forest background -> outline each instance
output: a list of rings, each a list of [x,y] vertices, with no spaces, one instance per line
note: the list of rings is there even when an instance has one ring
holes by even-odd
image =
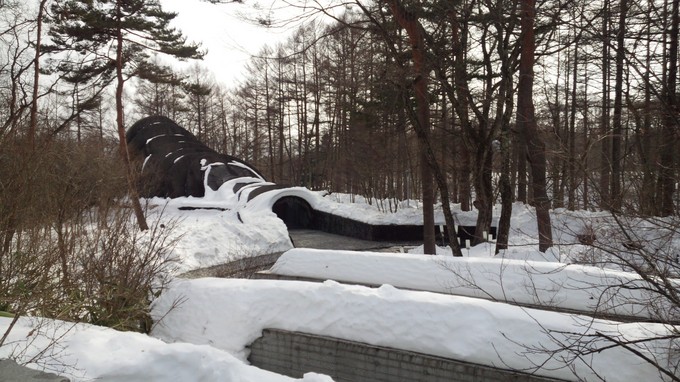
[[[430,1],[400,0],[329,2],[286,1],[286,18],[252,1],[209,0],[210,6],[242,8],[244,21],[272,31],[296,25],[285,40],[261,48],[234,83],[223,85],[199,60],[206,52],[172,27],[176,14],[164,12],[158,0],[0,0],[0,314],[15,317],[0,339],[1,347],[21,314],[148,332],[151,327],[149,304],[161,291],[169,276],[172,224],[147,224],[135,186],[141,164],[132,162],[125,144],[125,129],[147,115],[167,115],[214,149],[249,161],[272,182],[362,196],[385,212],[394,212],[403,200],[421,200],[425,230],[425,253],[434,253],[433,204],[440,203],[449,227],[455,227],[450,207],[477,211],[477,233],[487,232],[498,218],[497,252],[507,245],[511,208],[519,202],[535,206],[539,250],[546,251],[552,244],[550,209],[605,211],[619,229],[616,236],[598,226],[603,220],[592,219],[572,228],[581,244],[597,247],[607,255],[583,261],[635,271],[661,298],[658,321],[676,325],[679,309],[677,239],[678,109],[677,100],[679,16],[680,0],[490,0]],[[656,366],[667,375],[676,375],[677,363]],[[461,253],[456,240],[449,240],[454,255]],[[169,56],[187,61],[182,70]],[[639,341],[623,342],[606,338],[618,347]],[[140,228],[130,226],[132,210]],[[500,202],[500,216],[491,214]],[[654,306],[655,298],[641,301]]]
[[[219,84],[207,68],[198,63],[181,70],[165,61],[161,48],[135,58],[133,49],[121,52],[124,70],[119,80],[128,83],[119,129],[144,116],[158,114],[172,118],[214,149],[250,161],[273,182],[355,194],[386,201],[381,206],[389,212],[403,199],[439,200],[459,203],[462,210],[478,209],[478,232],[489,231],[493,203],[520,201],[540,208],[601,209],[647,216],[671,216],[676,208],[677,124],[678,1],[504,1],[469,0],[422,2],[416,1],[340,2],[325,4],[289,1],[286,6],[299,10],[298,27],[287,40],[264,48],[250,61],[236,84]],[[63,21],[46,0],[32,4],[8,0],[2,2],[2,59],[0,67],[0,138],[8,165],[5,179],[16,179],[25,174],[36,146],[45,154],[58,147],[57,158],[78,148],[109,161],[116,153],[113,122],[114,59],[99,61],[111,46],[89,51],[83,45],[75,49],[50,49],[50,27]],[[27,211],[20,212],[21,182],[3,186],[5,249]],[[249,21],[271,30],[291,24],[291,18],[277,19],[276,15],[247,2],[222,7],[254,7]],[[311,14],[326,14],[325,23],[313,18],[299,22]],[[550,244],[549,237],[541,233],[543,250]],[[126,175],[108,173],[110,182]],[[437,187],[430,189],[432,171]]]

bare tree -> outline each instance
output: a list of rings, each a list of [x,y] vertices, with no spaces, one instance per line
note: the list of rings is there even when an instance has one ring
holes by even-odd
[[[676,90],[678,69],[677,66],[677,61],[680,27],[680,1],[672,0],[671,7],[670,27],[668,31],[669,37],[666,83],[664,89],[664,98],[665,102],[664,119],[662,130],[662,141],[660,149],[659,193],[660,209],[661,216],[669,216],[673,214],[675,210],[673,199],[675,188],[676,177],[675,152],[677,139],[678,119],[678,111]]]
[[[617,211],[621,209],[623,195],[621,190],[622,182],[623,163],[624,158],[622,154],[623,128],[622,124],[623,104],[623,80],[624,70],[626,18],[628,11],[628,4],[627,0],[621,0],[619,4],[619,20],[616,38],[616,69],[614,87],[615,98],[614,103],[612,128],[611,191],[610,201],[612,210]]]
[[[531,167],[532,186],[536,208],[539,237],[539,250],[544,252],[552,246],[552,229],[550,217],[550,200],[547,194],[546,185],[546,177],[545,150],[544,145],[538,130],[534,110],[533,94],[535,41],[534,36],[535,4],[534,0],[521,0],[521,51],[519,72],[520,72],[518,87],[517,116],[518,129],[526,146],[526,155]]]
[[[35,148],[35,136],[37,128],[37,118],[39,90],[40,68],[40,57],[41,53],[40,50],[42,35],[43,17],[47,0],[41,0],[38,6],[37,24],[36,37],[35,52],[33,66],[34,71],[33,82],[33,91],[30,114],[29,135],[29,141],[32,148]]]
[[[210,116],[208,111],[211,97],[215,85],[206,69],[195,63],[184,77],[185,78],[182,84],[183,89],[186,94],[187,105],[191,113],[188,119],[186,128],[194,130],[199,140],[206,142],[207,133],[210,128]]]
[[[406,10],[402,4],[396,0],[387,1],[396,21],[408,34],[411,47],[411,54],[414,64],[413,69],[415,78],[413,86],[417,109],[416,129],[421,137],[421,142],[429,139],[430,122],[428,81],[429,71],[427,64],[425,43],[422,28],[415,14]],[[424,152],[426,148],[421,146],[421,166],[423,210],[424,250],[425,254],[435,254],[434,208],[434,194],[432,173]]]

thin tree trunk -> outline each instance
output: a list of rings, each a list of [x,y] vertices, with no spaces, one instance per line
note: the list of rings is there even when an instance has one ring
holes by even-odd
[[[502,126],[500,139],[501,151],[501,174],[499,184],[501,203],[501,213],[499,219],[495,252],[497,255],[500,251],[508,248],[508,244],[512,210],[512,188],[510,182],[510,134],[508,125]]]
[[[609,128],[609,83],[608,79],[609,73],[609,46],[609,32],[608,28],[609,20],[609,2],[604,2],[604,7],[602,23],[603,27],[602,75],[602,87],[603,91],[602,98],[602,109],[600,129],[600,134],[601,154],[599,191],[600,195],[600,204],[602,208],[609,209],[610,203],[610,166],[611,140]]]
[[[278,159],[279,181],[283,181],[284,177],[284,158],[285,134],[284,125],[283,86],[283,81],[279,80],[278,89],[279,93],[278,96],[279,100],[278,105],[279,120],[278,133]],[[279,72],[281,72],[281,62],[279,62]]]
[[[611,194],[610,198],[611,208],[614,211],[620,211],[622,203],[621,187],[622,159],[622,138],[623,134],[622,121],[622,113],[624,59],[624,41],[627,10],[628,5],[627,0],[620,0],[620,7],[619,24],[616,38],[617,40],[615,84],[615,95],[612,128],[612,161],[611,184]]]
[[[452,27],[451,31],[453,43],[452,54],[454,58],[454,77],[456,100],[454,107],[458,116],[462,138],[460,140],[461,168],[459,181],[460,185],[458,198],[461,204],[462,211],[471,211],[471,200],[471,173],[470,144],[465,135],[469,130],[469,121],[468,98],[469,90],[467,85],[465,55],[465,48],[467,45],[467,31],[466,24],[462,24],[458,21],[453,11],[450,16]]]
[[[270,181],[274,182],[282,180],[280,176],[276,178],[274,168],[273,141],[273,131],[271,109],[271,97],[269,91],[269,78],[268,71],[269,67],[268,60],[265,56],[263,63],[264,77],[265,103],[265,117],[267,128],[267,150]]]
[[[526,204],[530,202],[527,191],[528,184],[527,179],[527,162],[526,155],[527,149],[523,137],[518,136],[516,140],[516,165],[517,169],[516,173],[517,181],[516,179],[517,189],[517,199],[518,201]]]
[[[577,93],[578,61],[578,46],[579,39],[577,39],[575,43],[572,70],[572,78],[571,101],[569,124],[568,145],[569,150],[568,167],[569,188],[568,189],[568,209],[573,211],[576,207],[576,191],[577,187],[576,166],[576,148],[575,144],[576,136],[575,128],[576,122],[576,112],[577,106],[576,97]]]
[[[645,86],[644,115],[639,139],[640,155],[643,166],[643,180],[641,188],[641,199],[640,204],[642,208],[642,213],[646,215],[655,213],[656,208],[655,197],[654,163],[652,159],[654,156],[652,152],[651,125],[652,114],[651,107],[651,86],[650,82],[651,62],[651,40],[647,39],[644,80]],[[649,35],[651,26],[651,20],[648,19],[646,31]]]
[[[123,39],[122,30],[118,27],[117,34],[116,59],[116,69],[117,83],[115,95],[116,105],[116,117],[119,140],[119,146],[120,154],[123,159],[127,175],[128,189],[133,208],[139,228],[143,231],[148,230],[148,227],[140,201],[136,186],[136,176],[131,164],[125,133],[123,108],[122,97],[124,80],[122,70],[123,62]],[[116,6],[117,10],[116,14],[119,21],[121,17],[120,3],[117,1]]]
[[[499,45],[498,51],[502,59],[501,72],[502,77],[499,89],[499,95],[496,108],[497,112],[494,124],[494,129],[500,132],[501,171],[499,183],[499,187],[501,202],[501,213],[499,218],[495,250],[495,254],[508,248],[508,244],[511,222],[513,195],[512,191],[510,171],[511,171],[511,138],[510,123],[513,111],[514,101],[512,84],[513,74],[511,68],[511,60],[508,53],[509,37],[509,33],[516,28],[514,24],[508,28],[507,34],[504,39],[499,29],[499,40],[503,41],[503,45]],[[512,8],[516,10],[517,2]]]
[[[565,141],[562,132],[562,116],[560,112],[560,106],[561,102],[560,97],[560,85],[561,75],[563,71],[559,69],[563,66],[561,52],[557,52],[557,61],[558,73],[555,77],[556,80],[554,88],[554,102],[550,108],[552,120],[552,127],[553,133],[557,142],[557,148],[553,150],[551,164],[548,169],[552,183],[552,187],[553,203],[556,208],[561,208],[563,204],[563,196],[560,191],[560,185],[562,182],[560,169],[564,161],[564,153]],[[564,103],[567,104],[569,100],[568,92],[566,92]],[[564,72],[569,72],[569,64],[567,59],[566,68]],[[566,80],[564,88],[568,90],[568,80]],[[557,43],[562,43],[561,37]],[[569,50],[567,48],[567,58],[569,54]],[[547,102],[550,106],[550,101]]]
[[[480,142],[477,147],[476,158],[476,162],[478,167],[475,179],[475,199],[474,204],[477,209],[477,219],[475,227],[475,234],[473,240],[473,245],[479,244],[485,241],[484,232],[488,233],[490,229],[492,218],[492,200],[493,196],[491,179],[492,175],[492,155],[490,147]]]
[[[40,66],[41,42],[44,10],[47,0],[40,0],[37,19],[36,42],[35,46],[34,65],[33,88],[32,101],[30,111],[29,142],[31,151],[35,150],[35,139],[37,126],[38,97],[40,70]]]
[[[590,127],[589,118],[588,81],[586,73],[585,87],[583,94],[584,98],[583,103],[583,141],[586,148],[582,154],[580,159],[582,171],[583,195],[583,209],[588,211],[590,204],[590,185],[591,178],[589,162],[589,156],[590,139],[589,129]],[[585,66],[585,69],[587,73],[587,66]]]
[[[678,117],[676,101],[676,86],[678,51],[678,36],[680,20],[679,13],[679,6],[680,0],[673,0],[672,4],[669,42],[668,61],[668,73],[666,79],[667,83],[665,89],[666,108],[664,118],[664,124],[662,130],[662,143],[660,149],[660,162],[661,166],[659,173],[660,193],[659,198],[661,204],[660,213],[663,216],[671,216],[674,212],[673,197],[675,181],[675,152],[676,132],[678,128]]]

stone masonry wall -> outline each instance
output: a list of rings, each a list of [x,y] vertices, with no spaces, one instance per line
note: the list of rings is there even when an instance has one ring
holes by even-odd
[[[545,382],[557,380],[506,370],[401,350],[374,346],[356,342],[295,332],[271,329],[265,329],[262,336],[251,345],[251,354],[248,360],[256,367],[297,378],[301,378],[305,372],[315,372],[330,375],[337,382],[351,382],[374,381],[379,382],[412,381],[435,382]]]

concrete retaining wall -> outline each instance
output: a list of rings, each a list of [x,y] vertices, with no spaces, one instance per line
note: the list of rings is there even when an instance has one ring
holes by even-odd
[[[421,225],[373,225],[366,223],[320,211],[313,211],[313,221],[309,228],[315,229],[330,233],[352,237],[365,240],[376,241],[417,241],[422,240],[423,234]]]
[[[180,277],[187,278],[214,277],[229,278],[250,278],[259,271],[269,270],[282,254],[281,252],[253,257],[240,259],[224,264],[218,265],[211,267],[198,269],[181,274]]]
[[[5,382],[29,382],[33,381],[48,382],[69,382],[69,378],[62,377],[52,373],[44,372],[28,368],[24,366],[18,365],[15,361],[7,359],[0,359],[0,381]]]
[[[403,225],[399,224],[381,225],[374,225],[335,215],[326,212],[314,210],[311,223],[307,228],[315,229],[330,233],[352,237],[365,240],[376,241],[393,241],[398,242],[423,241],[423,229],[422,225]],[[467,240],[473,241],[476,230],[476,226],[459,226],[457,236],[462,244]],[[443,238],[448,237],[447,228],[436,224],[435,229],[435,235],[437,242],[441,243]],[[489,233],[495,237],[497,236],[497,227],[492,226]]]
[[[256,367],[297,378],[302,377],[305,372],[315,372],[330,375],[337,382],[353,382],[372,381],[381,382],[410,381],[437,382],[539,382],[558,381],[554,379],[538,377],[527,374],[401,350],[374,346],[356,342],[295,332],[272,329],[265,329],[262,336],[251,345],[251,354],[248,360]]]

